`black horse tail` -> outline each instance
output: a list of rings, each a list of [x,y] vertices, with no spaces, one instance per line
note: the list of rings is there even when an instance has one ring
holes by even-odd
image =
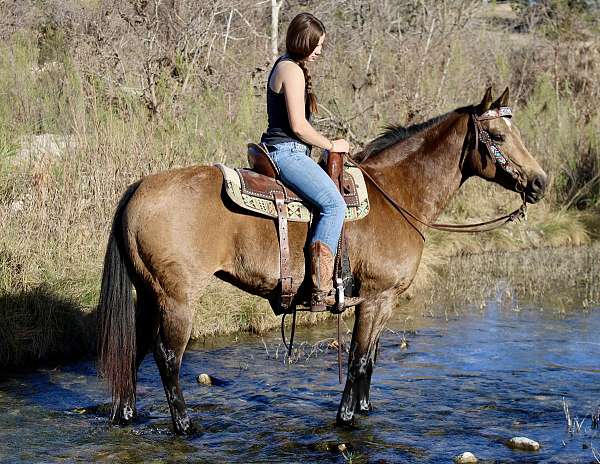
[[[100,297],[97,313],[97,335],[98,373],[106,379],[112,394],[112,420],[128,420],[133,416],[136,382],[135,362],[136,356],[136,327],[135,308],[132,287],[132,281],[128,272],[127,256],[125,244],[122,217],[124,209],[139,186],[139,182],[130,186],[122,197],[116,209],[109,238],[105,257]]]

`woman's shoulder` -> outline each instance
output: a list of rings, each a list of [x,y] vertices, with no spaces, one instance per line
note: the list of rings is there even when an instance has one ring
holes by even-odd
[[[304,80],[304,74],[302,70],[298,64],[292,60],[288,58],[289,59],[281,59],[276,65],[274,70],[283,78],[289,77],[294,78],[300,77]]]

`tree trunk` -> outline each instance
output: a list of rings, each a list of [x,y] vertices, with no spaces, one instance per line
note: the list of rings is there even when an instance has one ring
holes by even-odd
[[[284,0],[271,0],[271,44],[272,60],[275,61],[278,56],[278,33],[279,13]]]

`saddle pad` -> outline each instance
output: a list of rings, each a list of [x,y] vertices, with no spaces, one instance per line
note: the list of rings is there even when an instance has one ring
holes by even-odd
[[[216,164],[223,174],[225,190],[229,198],[241,208],[269,217],[278,218],[274,200],[268,197],[263,190],[255,192],[247,187],[249,175],[252,180],[255,176],[266,177],[253,172],[250,176],[247,170],[240,170],[245,172],[243,177],[238,171],[221,164]],[[354,181],[354,187],[357,192],[352,191],[348,198],[345,222],[354,221],[364,218],[368,214],[370,207],[364,178],[362,172],[357,168],[349,164],[344,164],[345,174],[351,176]],[[288,220],[296,222],[310,222],[312,218],[311,204],[301,199],[293,192],[286,188],[285,194]]]

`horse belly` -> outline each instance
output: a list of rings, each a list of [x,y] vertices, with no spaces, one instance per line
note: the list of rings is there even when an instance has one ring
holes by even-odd
[[[231,220],[237,225],[236,230],[232,238],[232,258],[224,269],[232,278],[231,283],[252,293],[266,297],[276,289],[280,278],[280,252],[276,220],[254,217],[241,214],[232,213],[235,217]],[[294,287],[298,288],[304,277],[305,265],[304,250],[307,234],[307,224],[289,223],[288,228],[290,263],[289,267]]]

